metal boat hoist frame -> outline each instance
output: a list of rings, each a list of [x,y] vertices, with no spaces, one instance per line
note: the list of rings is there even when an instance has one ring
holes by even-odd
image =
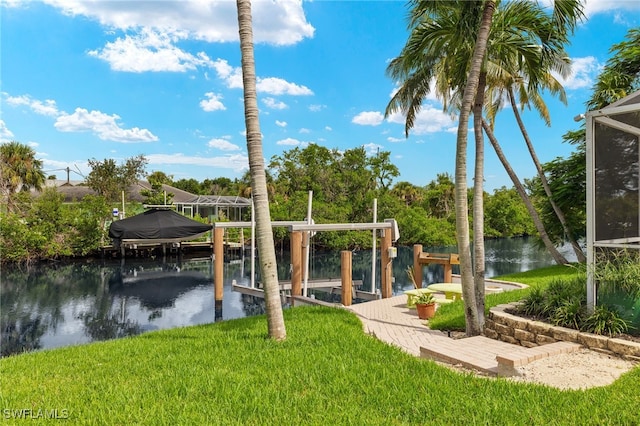
[[[312,191],[309,195],[308,218],[303,221],[271,221],[271,227],[288,227],[290,232],[303,232],[306,237],[303,243],[305,250],[305,262],[303,296],[307,297],[309,262],[309,245],[310,239],[316,232],[325,231],[350,231],[359,230],[363,231],[370,230],[373,234],[372,275],[372,284],[371,293],[376,294],[375,270],[376,260],[376,248],[377,232],[381,230],[389,230],[390,243],[387,252],[382,253],[383,262],[391,263],[390,259],[395,258],[397,251],[390,245],[399,239],[399,230],[395,219],[386,219],[382,222],[377,222],[377,200],[374,200],[374,223],[368,223],[315,224],[311,218]],[[214,237],[215,241],[217,229],[222,231],[230,228],[251,229],[251,277],[250,288],[255,289],[255,219],[252,207],[251,222],[213,222]],[[223,280],[221,267],[216,267],[215,278],[216,282]],[[388,291],[383,290],[383,298]],[[391,282],[390,275],[387,280],[382,280]],[[215,258],[215,242],[214,243],[214,262]],[[385,270],[383,274],[391,275]],[[222,238],[218,234],[217,239]],[[219,259],[220,265],[223,259]]]

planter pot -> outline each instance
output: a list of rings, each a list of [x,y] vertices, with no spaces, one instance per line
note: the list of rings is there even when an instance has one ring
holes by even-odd
[[[418,315],[420,319],[431,319],[435,314],[435,309],[436,305],[435,303],[432,303],[428,304],[416,304],[416,307]]]

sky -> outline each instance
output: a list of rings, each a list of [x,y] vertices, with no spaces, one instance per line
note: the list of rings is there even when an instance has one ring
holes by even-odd
[[[89,173],[88,160],[113,158],[119,163],[142,153],[148,160],[146,172],[161,171],[175,179],[240,178],[248,169],[236,3],[230,0],[167,1],[0,0],[0,142],[16,140],[32,147],[46,174],[66,180],[68,167],[71,180],[81,180]],[[408,138],[404,135],[404,117],[399,113],[384,117],[384,111],[398,84],[385,74],[389,61],[398,56],[408,37],[406,1],[340,1],[254,0],[252,5],[259,112],[265,162],[286,151],[313,143],[341,151],[363,146],[371,156],[386,150],[401,174],[396,180],[425,186],[440,173],[454,174],[457,118],[443,112],[441,102],[429,95]],[[573,63],[571,76],[560,79],[567,93],[568,105],[545,95],[553,122],[548,128],[535,111],[524,110],[523,117],[542,163],[571,154],[573,147],[561,141],[563,133],[580,128],[573,118],[583,113],[594,81],[610,55],[611,45],[623,41],[628,29],[640,26],[640,0],[590,0],[585,7],[587,18],[578,28],[566,49]],[[495,133],[515,171],[522,179],[535,176],[535,168],[510,110],[502,110],[498,116]],[[485,189],[489,191],[512,184],[488,142],[485,149]],[[474,154],[470,150],[468,162],[472,168]]]

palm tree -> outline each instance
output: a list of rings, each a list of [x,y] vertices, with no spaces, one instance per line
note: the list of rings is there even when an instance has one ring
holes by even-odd
[[[456,148],[455,193],[456,228],[463,292],[465,303],[466,329],[468,335],[481,334],[485,310],[477,308],[484,305],[484,299],[476,301],[476,288],[472,271],[468,213],[466,161],[467,137],[467,125],[479,83],[495,5],[495,1],[466,1],[432,2],[413,0],[410,23],[411,31],[409,38],[399,57],[393,59],[386,71],[393,79],[403,82],[398,91],[392,98],[385,112],[386,116],[400,109],[406,115],[405,134],[412,128],[423,101],[430,92],[433,78],[437,95],[442,99],[446,110],[452,103],[452,108],[460,111]],[[481,152],[476,157],[476,185],[483,181],[483,157]],[[482,201],[475,205],[475,220],[482,222]],[[475,235],[479,245],[483,245],[481,230],[479,235]],[[482,248],[476,252],[476,256],[485,256]],[[478,264],[479,271],[484,268]]]
[[[403,201],[406,207],[409,207],[413,204],[421,201],[422,199],[421,189],[407,181],[402,181],[395,184],[391,191],[393,195],[394,195]]]
[[[0,189],[3,199],[6,203],[8,211],[12,211],[14,207],[13,198],[13,194],[18,191],[27,191],[31,189],[41,190],[45,180],[45,175],[42,169],[42,161],[35,158],[35,153],[32,148],[27,145],[12,140],[11,142],[0,145]]]
[[[513,182],[517,192],[523,200],[526,207],[537,229],[540,238],[554,259],[557,264],[565,264],[569,262],[559,252],[549,237],[546,231],[539,215],[528,196],[524,187],[513,170],[505,156],[491,128],[487,122],[483,119],[483,127],[488,136],[491,143],[499,159]]]
[[[504,9],[504,13],[500,13],[495,23],[503,28],[516,28],[533,37],[521,39],[529,45],[494,59],[500,64],[499,72],[493,72],[489,77],[487,98],[494,101],[486,103],[487,114],[492,126],[496,115],[506,97],[509,101],[532,158],[537,168],[548,199],[563,226],[564,232],[569,238],[579,259],[584,259],[584,254],[572,234],[562,212],[554,201],[547,181],[530,139],[522,121],[517,107],[515,87],[522,107],[533,104],[548,125],[550,122],[548,111],[539,92],[545,88],[565,101],[564,89],[551,74],[552,69],[566,76],[570,66],[562,45],[568,41],[568,35],[573,29],[577,21],[583,16],[581,4],[574,0],[565,0],[558,3],[558,8],[565,14],[555,13],[550,18],[543,14],[541,10],[530,3],[511,2]],[[560,254],[544,229],[544,225],[536,211],[531,200],[504,155],[495,136],[491,135],[489,139],[532,217],[541,239],[557,263],[567,263],[566,258]],[[529,19],[523,20],[526,11],[529,15]],[[506,37],[512,37],[507,31]],[[558,21],[564,22],[562,27]]]
[[[262,280],[264,285],[265,301],[269,336],[278,341],[286,339],[286,332],[279,294],[279,287],[275,249],[270,216],[267,187],[258,110],[252,26],[251,7],[251,0],[237,0],[238,19],[244,93],[245,120],[252,192],[254,203],[256,226],[256,234]]]
[[[525,1],[498,2],[495,24],[488,35],[490,46],[486,56],[480,56],[476,50],[481,34],[479,28],[488,21],[479,19],[481,9],[483,18],[491,22],[484,13],[495,8],[496,2],[422,2],[415,0],[410,15],[410,36],[400,55],[392,61],[387,69],[388,74],[402,84],[385,111],[386,115],[399,110],[406,114],[405,135],[411,129],[424,100],[434,87],[437,96],[443,101],[444,109],[460,111],[456,161],[456,227],[461,263],[461,272],[466,303],[475,295],[475,311],[479,325],[483,319],[483,266],[484,262],[482,228],[482,179],[482,110],[485,85],[497,80],[510,71],[509,65],[514,62],[534,70],[560,50],[567,37],[561,29],[573,27],[577,14],[575,9],[580,3],[576,0],[558,1],[554,3],[553,17],[548,17],[537,3]],[[474,282],[471,284],[471,264],[469,250],[466,174],[466,127],[474,97],[474,128],[476,136],[476,159],[474,209],[474,244],[475,266]],[[474,316],[467,304],[467,334],[478,330],[469,330],[469,319]],[[470,86],[478,88],[471,93],[462,91]],[[547,249],[560,255],[551,243]],[[479,67],[476,81],[474,71],[475,64]]]
[[[607,62],[604,70],[599,76],[594,88],[594,92],[587,105],[587,110],[594,110],[602,108],[632,93],[640,88],[640,26],[629,30],[625,36],[626,40],[612,46],[610,50],[613,55]]]
[[[476,285],[474,281],[470,245],[467,191],[466,157],[467,143],[467,124],[478,86],[495,6],[495,1],[469,1],[433,2],[413,0],[410,15],[410,36],[400,55],[389,63],[387,72],[394,80],[403,82],[385,110],[385,116],[399,110],[406,115],[405,132],[407,136],[426,97],[431,92],[433,83],[437,95],[442,99],[445,109],[449,109],[449,104],[460,111],[456,148],[455,189],[456,231],[465,310],[467,336],[481,334],[484,319],[484,311],[477,308],[485,302],[476,303]],[[476,184],[482,181],[482,158],[476,155]],[[482,220],[483,213],[480,209],[475,220]],[[481,204],[476,204],[476,208],[481,208]],[[480,239],[483,234],[474,236]]]
[[[552,70],[566,76],[569,71],[569,61],[563,47],[568,41],[568,36],[582,17],[582,6],[578,0],[564,0],[556,3],[552,16],[548,16],[538,7],[530,2],[509,2],[500,12],[494,23],[502,29],[493,36],[492,43],[496,46],[503,46],[507,48],[506,54],[498,49],[488,54],[494,57],[493,63],[500,66],[489,75],[487,98],[495,101],[486,103],[487,114],[492,123],[506,95],[509,100],[532,158],[537,168],[544,186],[547,181],[530,139],[518,111],[514,87],[518,89],[518,93],[522,108],[533,104],[548,125],[551,121],[540,92],[545,89],[565,100],[564,90],[557,80],[551,75]],[[490,135],[490,141],[530,213],[541,239],[556,262],[561,264],[568,263],[566,259],[557,249],[549,237],[531,200],[508,163],[495,137]],[[584,258],[581,248],[575,240],[563,214],[553,199],[549,185],[545,186],[547,197],[571,242],[579,260]],[[524,36],[519,38],[521,45],[514,41],[512,32],[504,28],[512,28]]]
[[[471,61],[469,75],[463,91],[459,120],[456,147],[456,164],[455,168],[456,196],[456,224],[458,248],[464,248],[459,252],[461,266],[463,297],[470,302],[465,302],[466,335],[470,336],[482,334],[484,324],[484,248],[483,231],[473,236],[478,242],[473,248],[482,252],[476,251],[476,259],[481,259],[482,265],[476,265],[475,271],[472,268],[469,246],[467,194],[466,159],[468,120],[472,105],[478,91],[483,62],[487,49],[493,14],[495,10],[495,2],[490,0],[485,2],[481,21],[477,33]],[[482,186],[483,176],[483,152],[476,151],[475,184]],[[482,202],[474,193],[474,221],[481,221],[482,227],[484,223],[484,215]],[[475,279],[476,274],[481,275],[482,279],[480,283]],[[480,188],[480,198],[482,198],[482,188]]]
[[[567,35],[572,32],[577,21],[583,18],[582,7],[579,2],[565,0],[562,4],[568,17],[563,19],[564,25],[554,25],[554,18],[548,23],[556,32],[553,38],[546,39],[546,44],[538,46],[544,54],[523,61],[520,57],[510,57],[510,62],[505,62],[504,70],[488,86],[487,116],[493,130],[496,114],[501,108],[506,98],[508,100],[538,174],[548,200],[563,229],[565,235],[569,240],[579,261],[587,260],[566,220],[564,214],[555,201],[542,166],[521,117],[519,109],[533,106],[548,126],[551,122],[550,115],[540,91],[547,90],[566,104],[566,95],[562,86],[550,71],[555,70],[565,77],[569,74],[570,62],[562,46],[568,41]],[[530,210],[533,205],[526,192],[518,191]],[[539,24],[532,31],[542,35],[539,30],[544,27]],[[534,66],[522,66],[533,63]],[[536,225],[540,232],[541,221],[540,226]],[[522,6],[515,4],[518,8]]]

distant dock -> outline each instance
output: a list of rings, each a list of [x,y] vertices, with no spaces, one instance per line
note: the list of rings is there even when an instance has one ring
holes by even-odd
[[[178,255],[196,253],[204,253],[213,254],[213,241],[195,241],[175,242],[131,243],[124,241],[121,248],[113,245],[107,245],[100,248],[102,256],[116,258],[122,257],[123,248],[124,246],[124,257],[128,258],[132,257],[137,258],[152,257],[160,255]],[[241,255],[245,248],[243,244],[235,242],[225,242],[224,245],[225,256],[230,256]]]

